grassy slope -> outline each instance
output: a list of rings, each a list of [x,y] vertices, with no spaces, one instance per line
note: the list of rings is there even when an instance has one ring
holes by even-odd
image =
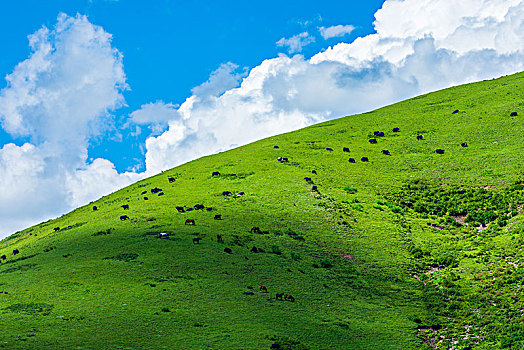
[[[399,194],[409,181],[421,178],[438,185],[503,188],[523,176],[524,158],[521,154],[522,117],[510,118],[512,110],[523,114],[524,77],[523,73],[499,79],[461,86],[425,95],[368,113],[335,120],[259,141],[230,151],[196,160],[121,190],[55,220],[32,227],[0,242],[1,255],[18,248],[21,253],[0,265],[0,290],[9,292],[0,296],[0,345],[9,348],[86,348],[264,349],[275,343],[296,342],[313,349],[404,349],[426,347],[414,321],[417,317],[425,324],[445,324],[445,339],[460,333],[459,316],[442,313],[446,302],[441,292],[431,290],[412,275],[423,275],[429,260],[414,257],[409,248],[414,244],[435,254],[436,245],[456,242],[443,231],[428,228],[425,218],[409,210],[400,215],[376,203],[391,194]],[[486,261],[460,270],[463,282],[490,264]],[[178,213],[174,206],[202,204],[215,210]],[[139,193],[157,186],[165,191],[164,197],[148,193],[148,202]],[[375,129],[387,132],[377,145],[367,143]],[[294,303],[275,300],[275,292],[291,293],[296,299]],[[499,234],[489,242],[492,249],[505,246],[504,241]],[[121,254],[138,254],[134,260],[107,259]],[[225,190],[246,193],[238,198],[221,196]],[[316,193],[304,179],[306,175],[312,177],[320,192]],[[249,232],[252,225],[268,231],[268,235]],[[260,284],[268,287],[270,294],[256,292]],[[195,218],[196,226],[183,225],[186,218]],[[171,239],[158,239],[158,232],[168,232]],[[243,295],[250,285],[255,288],[255,295]],[[289,157],[288,164],[275,161],[278,156]],[[249,252],[253,245],[263,249],[264,253]],[[354,195],[344,190],[346,186],[358,188]],[[425,339],[434,344],[435,334],[427,334]],[[434,154],[436,147],[445,149],[445,155]],[[216,233],[223,235],[225,243],[216,242]],[[417,142],[415,135],[423,132],[425,140]],[[203,237],[199,245],[192,243],[192,237]],[[118,216],[127,214],[131,220],[120,221]],[[363,156],[369,156],[369,164],[358,161]],[[391,156],[381,155],[381,149],[389,149]],[[349,156],[358,159],[354,165],[347,162]],[[221,177],[211,177],[212,171],[221,171]],[[213,220],[214,214],[222,214],[224,220]],[[224,247],[231,247],[233,254],[223,253]],[[401,133],[391,133],[392,127],[400,127]],[[174,184],[167,181],[168,175],[176,177]],[[120,205],[129,203],[130,210],[124,211]],[[323,263],[332,263],[330,268],[317,267]],[[342,152],[342,147],[350,147],[350,154]],[[97,205],[100,209],[93,213],[91,205]],[[466,140],[468,148],[459,147]],[[95,234],[110,229],[109,234]],[[53,227],[64,228],[55,233]]]

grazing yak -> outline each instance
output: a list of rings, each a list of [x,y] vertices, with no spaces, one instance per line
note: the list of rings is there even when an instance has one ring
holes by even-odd
[[[276,149],[279,149],[279,146],[275,146],[272,148]]]
[[[129,209],[129,205],[127,204],[121,206],[124,210],[128,210]]]
[[[444,150],[442,149],[437,149],[434,151],[438,154],[444,154]]]
[[[232,254],[232,252],[231,248],[227,247],[225,249],[224,247],[224,252],[230,254]]]
[[[268,293],[268,291],[267,287],[266,287],[262,285],[260,286],[259,287],[259,291],[262,292]]]
[[[424,136],[422,135],[417,135],[416,139],[417,137],[417,140],[423,140]]]
[[[290,301],[293,302],[295,301],[295,299],[292,295],[288,294],[285,294],[284,296],[284,300]]]
[[[165,193],[161,192],[157,195],[159,196],[163,196],[164,194]]]
[[[52,229],[55,231],[56,232],[60,230],[60,227],[56,227]]]
[[[162,189],[156,187],[152,189],[151,188],[151,193],[157,194],[156,193],[162,192]]]
[[[0,257],[1,260],[6,260],[7,258],[5,254],[1,256]]]
[[[463,147],[468,147],[468,146],[467,142],[462,142],[461,145]]]
[[[259,249],[255,246],[254,245],[250,251],[253,253],[258,253],[259,251]]]
[[[348,147],[343,147],[343,152],[350,152],[350,151]]]
[[[195,220],[193,219],[186,219],[185,224],[186,225],[195,225]]]
[[[194,245],[195,244],[199,244],[201,239],[203,238],[197,237],[192,239]]]
[[[261,231],[259,227],[255,226],[251,228],[249,232],[254,233],[261,233]]]
[[[370,142],[368,143],[375,144],[377,143],[377,140],[375,139],[369,139],[368,141]]]
[[[455,110],[451,113],[454,114],[455,114],[459,112],[458,108],[457,110]]]
[[[392,129],[392,132],[399,132],[400,130],[400,128],[398,127],[396,127]]]
[[[146,191],[144,191],[140,194],[143,195],[147,193],[147,189]]]
[[[312,170],[312,174],[318,175],[317,174],[316,170]]]
[[[333,149],[331,148],[326,148],[327,151],[333,151]]]
[[[316,185],[313,185],[312,187],[312,191],[317,191],[318,189]]]
[[[15,249],[12,251],[12,255],[15,255],[19,254],[19,250],[17,249]]]
[[[240,192],[235,195],[239,196],[242,196],[246,193],[242,192]]]
[[[230,191],[223,191],[222,194],[224,196],[228,196],[232,194]]]
[[[217,242],[220,243],[224,243],[223,239],[221,234],[217,234]]]
[[[363,162],[368,162],[369,161],[368,157],[362,157],[361,160]]]
[[[93,206],[92,209],[93,211],[97,211],[98,210],[97,206]]]
[[[169,183],[171,183],[175,182],[175,178],[171,177],[168,178]]]
[[[205,206],[201,204],[196,204],[194,207],[195,210],[201,210],[205,209]]]
[[[281,157],[281,162],[288,162],[288,158],[287,157],[283,157],[282,159]]]
[[[375,136],[382,137],[385,135],[384,132],[376,131],[372,134]]]
[[[159,237],[162,238],[167,238],[168,236],[168,234],[164,232],[160,233],[159,232]]]
[[[215,220],[222,220],[221,214],[216,214],[214,217]]]
[[[212,207],[208,207],[207,206],[206,211],[211,211],[214,209]]]
[[[195,210],[191,207],[186,209],[187,212]]]
[[[144,200],[148,200],[148,197],[144,197]]]
[[[220,172],[216,171],[214,172],[212,172],[212,177],[216,176],[220,176]]]
[[[390,154],[389,150],[382,150],[382,153],[385,155],[390,155]]]
[[[275,299],[279,300],[283,300],[284,294],[286,293],[276,293],[276,295]]]
[[[509,115],[513,117],[515,116],[518,116],[518,113],[517,112],[513,112]]]
[[[126,215],[122,215],[121,217],[120,215],[120,220],[122,221],[127,220],[130,218]]]
[[[354,158],[350,158],[347,160],[351,163],[355,163],[356,162]]]
[[[308,182],[312,182],[312,179],[309,177],[304,177],[304,180]]]
[[[179,213],[183,213],[185,212],[184,207],[178,206],[175,207],[176,209]]]

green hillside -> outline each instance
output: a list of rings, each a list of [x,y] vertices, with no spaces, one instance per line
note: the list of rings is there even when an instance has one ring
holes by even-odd
[[[6,255],[0,266],[0,349],[271,349],[386,349],[521,349],[524,345],[524,268],[519,264],[523,254],[524,156],[521,137],[524,133],[524,73],[493,80],[460,86],[428,94],[367,113],[334,120],[193,161],[123,189],[61,217],[18,232],[0,242],[0,255]],[[276,299],[276,293],[292,294],[294,301]],[[210,209],[186,211],[198,204]],[[384,131],[384,136],[373,137],[373,131]],[[289,162],[279,162],[277,157],[287,157]],[[164,195],[150,192],[159,187]],[[193,218],[195,225],[184,224]]]

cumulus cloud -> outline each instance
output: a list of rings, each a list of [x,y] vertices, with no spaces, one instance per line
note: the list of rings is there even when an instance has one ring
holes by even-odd
[[[337,26],[325,27],[320,27],[318,28],[321,35],[324,39],[327,39],[337,37],[341,37],[351,33],[355,28],[354,26],[350,25],[335,25]]]
[[[60,13],[53,29],[44,27],[28,37],[31,50],[30,57],[18,64],[6,78],[7,86],[0,91],[0,121],[5,131],[16,137],[22,137],[31,141],[21,146],[9,144],[0,149],[0,171],[1,185],[0,235],[33,222],[64,212],[79,204],[79,197],[85,202],[96,198],[102,193],[129,183],[130,179],[124,174],[117,174],[123,180],[100,184],[94,176],[91,181],[86,180],[84,174],[100,164],[86,164],[89,139],[104,132],[108,125],[113,125],[111,111],[125,104],[122,92],[127,88],[121,54],[111,46],[111,36],[100,27],[92,25],[85,16],[70,17]],[[76,187],[79,182],[86,187],[102,189],[86,195],[76,193],[87,189]]]
[[[122,92],[126,87],[120,54],[110,45],[110,35],[81,16],[73,17],[61,16],[56,27],[51,32],[45,28],[31,36],[32,55],[8,76],[8,86],[0,94],[0,118],[4,129],[13,135],[29,137],[31,142],[21,146],[7,145],[0,149],[0,176],[7,179],[0,203],[7,203],[13,198],[20,198],[32,208],[34,221],[88,201],[134,181],[191,160],[265,137],[289,131],[328,119],[372,109],[423,93],[453,85],[491,78],[524,70],[524,0],[464,0],[459,3],[448,0],[387,0],[375,15],[375,33],[357,39],[350,43],[340,43],[310,57],[281,55],[264,61],[246,73],[230,63],[221,66],[180,105],[159,101],[147,104],[130,114],[129,123],[139,132],[140,126],[159,127],[145,142],[146,172],[119,174],[109,160],[99,159],[88,165],[86,146],[92,136],[103,131],[105,125],[111,124],[111,111],[123,104]],[[305,32],[289,39],[282,38],[279,45],[288,47],[290,53],[298,52],[313,38]],[[17,217],[26,225],[26,217],[8,204],[3,204],[0,224],[5,225],[4,218]],[[89,57],[96,58],[78,69],[67,69],[70,56],[76,61]],[[23,182],[17,182],[19,174],[27,174]],[[76,56],[72,46],[85,52]],[[49,205],[50,211],[40,210]],[[83,107],[85,112],[75,113]]]
[[[288,53],[291,54],[301,52],[303,47],[314,42],[315,42],[315,38],[311,36],[308,32],[303,32],[293,36],[289,38],[282,38],[276,42],[277,46],[283,47],[287,47]]]

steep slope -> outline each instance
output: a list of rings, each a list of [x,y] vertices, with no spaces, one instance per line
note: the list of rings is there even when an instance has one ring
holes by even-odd
[[[516,347],[524,340],[524,329],[519,326],[521,283],[519,263],[522,225],[520,211],[524,189],[520,184],[524,162],[522,154],[524,74],[441,90],[368,113],[338,119],[267,139],[223,153],[201,158],[130,186],[61,217],[14,234],[0,243],[0,254],[7,254],[0,267],[0,347],[22,349],[70,348],[85,349],[115,348],[130,349],[160,348],[175,349],[265,349],[276,343],[283,349],[364,349],[461,348],[473,345],[479,348]],[[276,293],[291,294],[295,301],[276,299]],[[384,131],[384,136],[374,137],[373,131]],[[277,157],[287,157],[289,162],[277,161]],[[160,187],[162,195],[150,191]],[[205,209],[193,210],[200,203]],[[195,225],[185,223],[193,218]]]

